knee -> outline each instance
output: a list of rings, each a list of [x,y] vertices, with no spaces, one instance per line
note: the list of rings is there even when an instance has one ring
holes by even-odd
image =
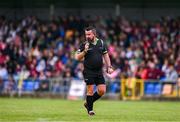
[[[102,89],[98,89],[98,93],[101,97],[102,96],[106,93],[106,89],[104,88]]]
[[[89,87],[88,89],[87,87],[87,95],[89,96],[93,96],[94,93],[93,88]]]
[[[88,96],[93,96],[94,92],[90,90],[88,90],[87,93]]]

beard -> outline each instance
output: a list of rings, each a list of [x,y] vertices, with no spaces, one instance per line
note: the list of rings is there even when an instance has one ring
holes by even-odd
[[[89,42],[92,42],[94,40],[94,36],[93,38],[87,38],[85,39]]]

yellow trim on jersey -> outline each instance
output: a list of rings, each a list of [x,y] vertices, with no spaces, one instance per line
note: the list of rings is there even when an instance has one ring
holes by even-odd
[[[103,54],[106,54],[107,52],[108,51],[104,51]]]

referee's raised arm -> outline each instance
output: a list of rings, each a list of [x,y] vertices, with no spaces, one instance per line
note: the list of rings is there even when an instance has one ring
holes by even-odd
[[[84,44],[83,46],[83,43],[75,54],[75,59],[79,61],[82,61],[83,60],[85,55],[86,55],[87,52],[89,47],[89,43]]]

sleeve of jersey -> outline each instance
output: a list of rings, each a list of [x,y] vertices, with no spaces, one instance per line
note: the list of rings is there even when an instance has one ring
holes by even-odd
[[[107,45],[108,44],[104,43],[103,50],[103,54],[106,54],[108,52],[107,49]]]
[[[77,49],[77,53],[79,53],[83,51],[84,49],[84,44],[81,44],[78,50]]]

